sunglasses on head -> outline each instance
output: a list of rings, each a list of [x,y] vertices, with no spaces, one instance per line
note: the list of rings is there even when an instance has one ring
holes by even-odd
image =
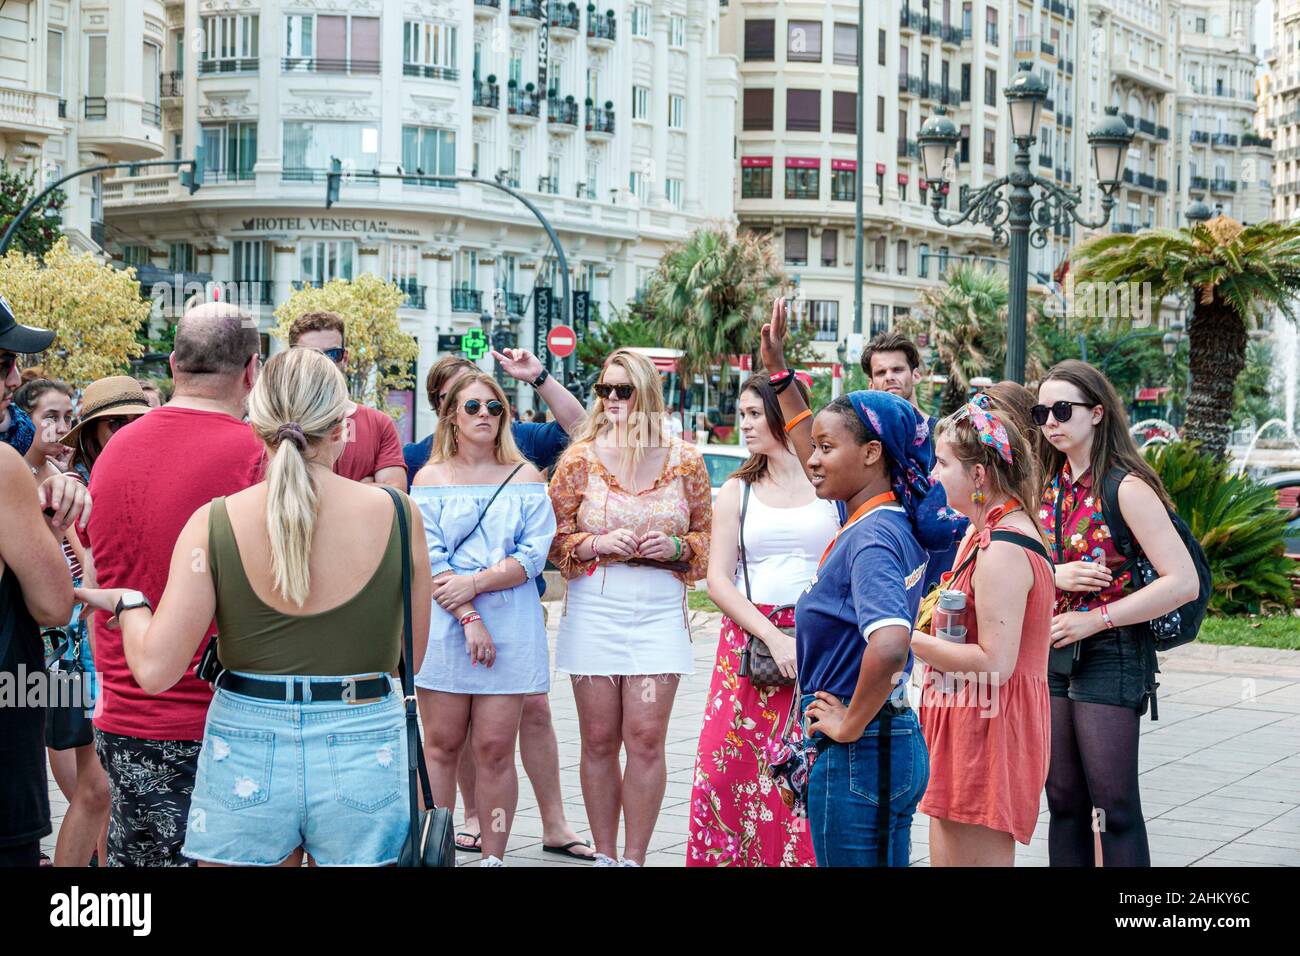
[[[631,398],[635,390],[635,386],[627,383],[619,384],[598,383],[594,386],[594,390],[598,397],[602,399],[609,399],[611,394],[616,395],[619,400],[627,401]]]
[[[491,400],[485,403],[477,399],[469,399],[464,402],[462,407],[465,412],[470,415],[477,415],[481,409],[486,408],[488,414],[494,417],[498,417],[502,415],[505,407],[503,403],[497,400]]]
[[[1073,406],[1091,408],[1096,406],[1085,402],[1077,402],[1061,400],[1054,403],[1050,406],[1038,404],[1031,407],[1030,414],[1034,423],[1039,426],[1043,426],[1047,424],[1049,413],[1054,416],[1057,422],[1062,423],[1069,421],[1072,416]]]
[[[345,348],[341,347],[331,347],[333,348],[316,349],[323,354],[332,362],[336,364],[340,363],[343,359],[346,352]]]

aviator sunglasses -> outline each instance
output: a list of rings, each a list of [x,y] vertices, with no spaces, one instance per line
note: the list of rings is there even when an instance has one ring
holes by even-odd
[[[502,415],[504,411],[504,407],[503,403],[497,400],[491,400],[485,403],[477,399],[469,399],[464,402],[462,407],[465,412],[470,415],[477,415],[484,406],[491,417],[498,417]]]
[[[1050,413],[1060,423],[1068,422],[1072,416],[1073,406],[1092,408],[1096,405],[1084,402],[1077,402],[1061,400],[1054,403],[1050,406],[1038,404],[1031,407],[1030,414],[1034,423],[1039,426],[1046,425]]]
[[[617,384],[599,383],[594,386],[594,390],[598,397],[602,399],[609,399],[613,393],[620,400],[625,401],[630,399],[635,390],[635,386],[627,383]]]

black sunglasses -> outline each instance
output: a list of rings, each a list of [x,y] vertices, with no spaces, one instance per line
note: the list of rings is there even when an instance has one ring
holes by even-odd
[[[613,393],[620,400],[626,401],[631,398],[635,390],[635,386],[627,383],[617,384],[598,383],[594,386],[594,390],[598,397],[602,399],[609,399]]]
[[[316,349],[326,356],[329,360],[335,364],[340,363],[346,353],[345,347],[334,347],[325,349]]]
[[[491,417],[499,417],[503,414],[505,407],[503,403],[497,400],[491,400],[485,403],[477,399],[469,399],[464,402],[462,407],[465,412],[470,415],[477,415],[484,406]]]
[[[1054,403],[1050,406],[1039,404],[1032,406],[1030,410],[1031,417],[1036,425],[1043,426],[1047,424],[1049,413],[1060,423],[1068,422],[1072,416],[1073,407],[1094,408],[1093,404],[1082,402],[1075,402],[1062,400]]]

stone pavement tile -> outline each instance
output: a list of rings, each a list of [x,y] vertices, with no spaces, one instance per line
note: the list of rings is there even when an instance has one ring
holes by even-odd
[[[1295,685],[1294,681],[1258,677],[1224,676],[1217,680],[1167,695],[1171,702],[1226,706],[1240,704],[1249,705],[1248,696],[1257,700],[1260,696],[1279,689]],[[1160,701],[1162,711],[1166,697],[1164,680],[1161,678]]]
[[[1283,830],[1300,833],[1300,807],[1282,814],[1263,825],[1272,830]]]
[[[1214,855],[1209,856],[1193,862],[1189,865],[1195,867],[1240,868],[1246,867],[1257,868],[1273,867],[1273,864],[1258,862],[1251,862],[1224,858]]]
[[[1250,824],[1226,819],[1216,822],[1183,820],[1165,816],[1159,816],[1146,819],[1146,826],[1152,846],[1163,843],[1165,837],[1182,837],[1222,844],[1239,838],[1251,830]]]
[[[1176,819],[1204,819],[1216,822],[1225,820],[1240,821],[1247,824],[1262,825],[1285,813],[1292,805],[1241,798],[1226,797],[1216,794],[1198,798],[1166,812],[1164,816]]]
[[[1242,844],[1250,844],[1289,849],[1300,855],[1300,832],[1264,826],[1250,831],[1235,842]]]
[[[1234,800],[1238,799],[1249,800],[1259,803],[1267,803],[1271,801],[1278,815],[1296,805],[1296,791],[1290,789],[1284,790],[1251,785],[1244,782],[1225,787],[1215,792],[1215,796]]]
[[[1204,859],[1221,860],[1242,863],[1254,863],[1262,865],[1300,867],[1300,850],[1235,842],[1218,849]]]

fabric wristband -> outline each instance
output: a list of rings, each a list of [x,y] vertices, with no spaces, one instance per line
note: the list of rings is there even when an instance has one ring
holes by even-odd
[[[1100,607],[1100,613],[1106,629],[1113,629],[1115,625],[1111,618],[1109,611],[1108,604],[1102,604]]]
[[[796,426],[806,419],[811,417],[813,413],[811,409],[805,409],[788,422],[784,427],[787,434],[791,433]]]

